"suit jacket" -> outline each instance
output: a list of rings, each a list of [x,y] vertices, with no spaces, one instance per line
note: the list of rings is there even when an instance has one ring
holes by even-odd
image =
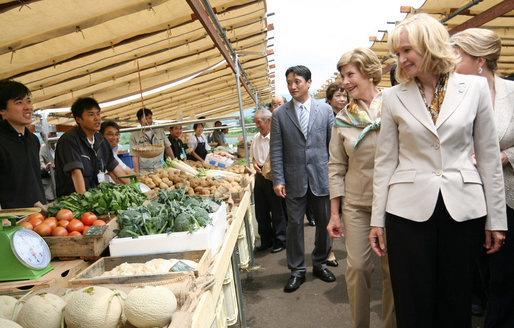
[[[415,82],[411,81],[384,91],[382,113],[382,123],[377,146],[374,174],[374,195],[371,226],[383,227],[386,212],[417,222],[422,222],[429,219],[435,207],[439,193],[441,193],[448,212],[455,221],[461,222],[487,215],[486,222],[486,230],[507,230],[503,177],[490,94],[486,80],[480,77],[456,74],[450,75],[444,100],[437,120],[434,124],[427,110]],[[477,166],[475,167],[472,160],[473,152],[476,156]]]
[[[504,180],[506,196],[506,202],[509,207],[514,208],[514,114],[514,82],[503,79],[498,76],[495,76],[495,92],[496,90],[494,105],[495,120],[500,146],[500,150],[504,152],[510,163],[503,167]]]
[[[274,185],[285,185],[287,197],[305,197],[309,186],[312,193],[317,196],[325,196],[329,194],[328,174],[329,144],[331,136],[331,130],[334,118],[331,107],[327,104],[311,98],[311,105],[309,119],[307,140],[303,134],[292,100],[273,111],[271,126],[270,155],[273,180]]]

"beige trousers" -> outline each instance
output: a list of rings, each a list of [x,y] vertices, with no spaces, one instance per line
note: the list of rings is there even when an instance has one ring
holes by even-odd
[[[370,328],[370,302],[371,276],[373,269],[372,258],[373,252],[370,245],[369,238],[371,211],[371,206],[364,206],[349,204],[343,200],[342,212],[347,253],[347,263],[346,280],[347,288],[353,319],[353,328]],[[396,323],[394,309],[394,303],[389,271],[389,266],[387,256],[380,258],[383,278],[382,309],[382,327],[387,328],[396,328]]]

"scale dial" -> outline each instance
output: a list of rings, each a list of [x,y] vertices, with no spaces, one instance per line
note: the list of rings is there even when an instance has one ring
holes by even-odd
[[[51,259],[50,250],[44,239],[35,232],[27,229],[21,229],[14,232],[11,241],[11,247],[13,252],[16,257],[22,264],[31,269],[41,270],[47,267]]]

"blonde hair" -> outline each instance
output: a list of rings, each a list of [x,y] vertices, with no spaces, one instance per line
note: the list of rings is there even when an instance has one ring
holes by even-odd
[[[362,74],[372,79],[375,86],[381,81],[382,75],[382,69],[381,64],[377,56],[373,51],[368,48],[357,48],[343,54],[337,64],[337,69],[340,73],[342,67],[351,63],[353,63]]]
[[[481,57],[485,58],[488,68],[494,73],[497,69],[497,62],[500,56],[501,48],[501,39],[498,34],[491,30],[479,28],[470,28],[457,33],[450,38],[451,45],[456,46],[469,55],[473,57]]]
[[[443,25],[434,18],[425,13],[421,13],[412,16],[406,19],[396,26],[388,40],[389,51],[394,54],[400,46],[400,34],[404,31],[408,33],[408,38],[412,49],[422,56],[422,60],[420,69],[424,72],[428,72],[439,75],[454,71],[455,67],[459,60],[449,42],[449,34]],[[399,64],[396,71],[396,77],[399,82],[403,82],[411,80]]]

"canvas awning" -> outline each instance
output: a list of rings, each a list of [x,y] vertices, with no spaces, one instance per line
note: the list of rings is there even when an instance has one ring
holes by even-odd
[[[0,78],[12,78],[27,85],[31,91],[35,109],[68,108],[78,97],[93,96],[100,104],[135,95],[135,99],[114,105],[102,105],[102,117],[111,119],[136,120],[135,112],[142,107],[140,95],[140,83],[144,92],[182,81],[182,83],[144,97],[144,106],[153,110],[155,120],[178,120],[193,119],[206,113],[210,117],[231,114],[239,110],[236,80],[233,70],[201,22],[201,17],[192,11],[193,4],[199,4],[201,0],[76,0],[14,1],[0,0],[0,20],[2,24],[0,36]],[[266,4],[264,0],[203,0],[202,4],[209,3],[229,44],[222,44],[227,50],[230,46],[238,55],[250,94],[242,86],[242,99],[244,108],[255,106],[254,98],[257,94],[260,102],[269,102],[271,91],[268,75]],[[71,119],[53,118],[51,124],[75,124]]]
[[[490,29],[496,32],[502,39],[502,43],[501,56],[498,62],[498,75],[505,76],[514,73],[514,1],[510,0],[427,0],[420,8],[416,9],[408,7],[401,7],[402,12],[408,12],[406,17],[418,13],[427,13],[442,22],[451,34],[471,27],[478,27]],[[370,48],[376,53],[382,63],[384,73],[379,87],[387,87],[391,86],[389,74],[390,69],[395,60],[390,54],[387,45],[387,33],[384,33],[380,40],[373,36],[369,37],[373,43]],[[328,84],[340,78],[339,74],[330,77],[326,84],[321,87],[315,95],[316,98],[320,99],[325,97],[325,92]]]

